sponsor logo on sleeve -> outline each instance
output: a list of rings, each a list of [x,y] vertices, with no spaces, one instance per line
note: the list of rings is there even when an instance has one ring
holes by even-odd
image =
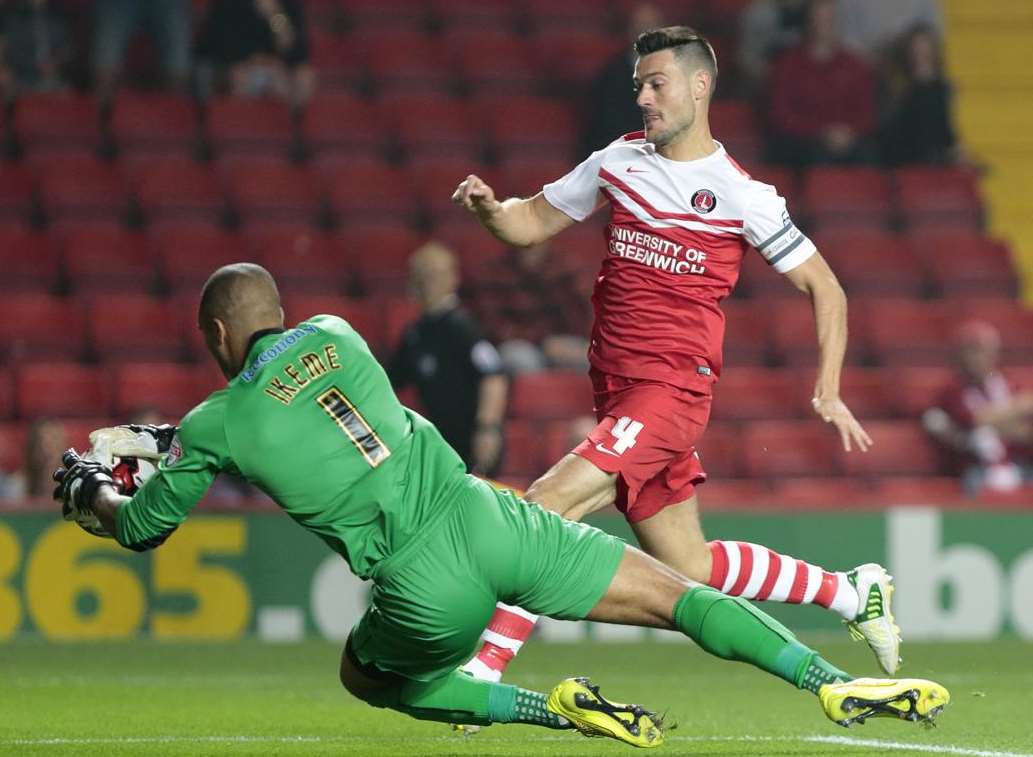
[[[182,456],[183,452],[182,446],[178,432],[173,437],[170,443],[170,446],[165,458],[165,467],[170,467],[176,463]]]

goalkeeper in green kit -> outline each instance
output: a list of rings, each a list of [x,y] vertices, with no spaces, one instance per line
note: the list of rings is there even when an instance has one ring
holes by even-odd
[[[523,723],[614,738],[641,747],[663,743],[663,722],[646,708],[609,701],[587,678],[567,679],[545,694],[509,685],[476,680],[456,668],[470,658],[498,600],[559,619],[581,619],[679,630],[712,655],[749,663],[819,697],[826,715],[845,726],[880,714],[913,721],[933,719],[950,699],[943,686],[924,680],[854,679],[796,640],[786,628],[747,602],[694,583],[635,548],[590,526],[571,522],[466,474],[463,463],[430,423],[398,402],[385,374],[360,336],[341,318],[321,314],[285,330],[276,283],[262,267],[244,263],[221,267],[206,281],[197,322],[228,383],[188,413],[177,430],[144,427],[165,455],[156,472],[131,498],[116,493],[108,466],[68,451],[55,477],[67,517],[136,551],[154,548],[170,537],[221,471],[237,472],[274,499],[300,525],[316,534],[347,561],[354,574],[373,582],[372,605],[351,633],[341,659],[340,677],[345,689],[373,706],[390,708],[423,719],[462,724]]]

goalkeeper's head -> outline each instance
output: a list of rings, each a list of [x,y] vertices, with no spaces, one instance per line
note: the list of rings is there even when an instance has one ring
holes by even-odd
[[[268,329],[283,328],[284,316],[276,283],[270,273],[261,266],[250,263],[236,263],[221,267],[210,276],[203,287],[198,314],[198,324],[205,337],[206,344],[227,379],[232,379],[242,369],[253,334]]]

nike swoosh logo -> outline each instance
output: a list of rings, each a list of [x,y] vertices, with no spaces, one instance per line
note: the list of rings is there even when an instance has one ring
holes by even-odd
[[[626,172],[629,173],[646,173],[649,171],[638,169],[634,169],[634,168],[630,166],[626,168]]]
[[[620,456],[619,454],[605,447],[598,443],[594,447],[599,451],[612,456]]]

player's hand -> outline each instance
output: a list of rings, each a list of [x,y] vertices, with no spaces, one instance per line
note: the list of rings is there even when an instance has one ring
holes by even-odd
[[[54,499],[62,503],[62,517],[68,521],[74,521],[89,533],[98,536],[110,536],[103,527],[92,509],[91,505],[98,488],[105,484],[113,486],[110,469],[101,463],[81,457],[74,449],[67,449],[62,458],[62,466],[54,472],[53,477],[58,484],[53,493]]]
[[[499,210],[501,204],[496,198],[493,189],[485,182],[475,175],[470,175],[461,182],[452,196],[452,201],[481,217],[490,216]]]
[[[501,457],[503,436],[501,426],[485,426],[480,428],[475,432],[472,442],[472,454],[473,472],[484,475],[492,473],[497,466]]]
[[[873,443],[872,439],[856,419],[844,402],[838,398],[831,399],[815,397],[812,400],[812,406],[817,414],[826,422],[835,425],[840,434],[844,450],[848,452],[852,451],[852,446],[856,446],[860,451],[865,452]]]

